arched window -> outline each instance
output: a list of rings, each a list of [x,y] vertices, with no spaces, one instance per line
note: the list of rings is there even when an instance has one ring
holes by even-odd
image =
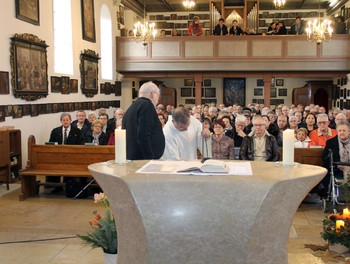
[[[72,30],[71,7],[71,0],[53,0],[53,18],[54,40],[54,70],[56,73],[67,74],[73,75],[73,59],[72,36]]]
[[[101,44],[101,75],[102,79],[111,80],[113,80],[113,62],[112,55],[113,57],[112,48],[112,22],[110,13],[108,8],[105,4],[101,6],[100,19],[100,30],[101,38],[100,36]]]

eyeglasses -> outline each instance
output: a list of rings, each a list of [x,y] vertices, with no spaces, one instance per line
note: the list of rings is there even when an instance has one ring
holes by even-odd
[[[101,119],[106,120],[108,119],[105,117],[102,117],[100,118],[99,119],[103,120]]]
[[[262,127],[266,125],[264,124],[255,124],[252,126],[257,127]]]
[[[324,124],[322,125],[329,123],[325,121],[316,122],[319,124]]]

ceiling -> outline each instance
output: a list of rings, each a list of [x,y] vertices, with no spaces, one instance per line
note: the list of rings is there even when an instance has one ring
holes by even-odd
[[[186,11],[183,6],[182,3],[183,0],[146,0],[146,12],[175,12]],[[318,9],[319,5],[319,0],[286,0],[286,6],[281,10],[302,9]],[[196,0],[196,5],[193,11],[209,11],[209,0]],[[274,7],[273,0],[260,0],[259,10],[271,10],[275,9]],[[244,6],[244,0],[224,0],[224,6]],[[325,9],[328,8],[329,0],[321,0],[321,8]],[[140,0],[134,0],[138,6],[143,7],[144,1]]]

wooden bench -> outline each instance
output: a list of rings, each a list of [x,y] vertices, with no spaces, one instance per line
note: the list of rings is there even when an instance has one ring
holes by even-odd
[[[322,154],[324,149],[322,148],[295,148],[294,151],[294,161],[299,163],[302,164],[306,164],[319,166],[323,166]],[[283,156],[283,148],[279,148],[281,156],[280,155],[280,160],[282,160]]]
[[[53,176],[76,177],[92,177],[88,170],[88,165],[99,162],[111,160],[115,158],[115,146],[95,146],[73,145],[37,145],[34,136],[29,136],[28,141],[28,160],[26,168],[19,173],[21,181],[21,192],[19,198],[21,201],[36,193],[38,185],[36,178],[36,176]]]

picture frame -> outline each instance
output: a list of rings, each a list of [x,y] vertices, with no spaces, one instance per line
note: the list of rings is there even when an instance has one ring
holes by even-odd
[[[119,6],[120,20],[120,24],[124,25],[124,6],[120,5]]]
[[[71,103],[73,102],[69,103],[69,112],[74,112],[75,110],[75,103]]]
[[[21,98],[28,101],[31,101],[46,97],[48,95],[47,50],[48,45],[46,45],[45,41],[41,40],[36,36],[31,34],[15,34],[11,39],[11,49],[10,47],[11,54],[10,58],[11,62],[11,80],[13,93],[16,98]],[[28,75],[33,77],[35,79],[27,78]]]
[[[204,79],[204,86],[206,86],[210,87],[211,85],[211,79]]]
[[[100,93],[103,94],[105,93],[105,84],[104,83],[100,83]]]
[[[276,86],[284,86],[284,79],[276,79]]]
[[[344,78],[341,78],[341,86],[345,85],[344,84]]]
[[[278,89],[278,96],[287,96],[287,89]]]
[[[264,80],[262,79],[257,79],[257,86],[264,86]]]
[[[120,21],[120,12],[118,11],[116,12],[118,25],[119,25]]]
[[[57,76],[51,76],[51,93],[61,93],[62,90],[61,85],[61,78]]]
[[[78,93],[78,80],[76,79],[70,79],[70,93]]]
[[[260,104],[264,104],[264,99],[257,99],[257,103]]]
[[[46,110],[47,110],[46,104],[39,104],[39,108],[38,112],[39,110],[39,115],[41,115],[46,114]]]
[[[13,111],[13,105],[7,105],[5,109],[5,113],[6,117],[12,117],[13,113],[12,115]]]
[[[30,104],[26,104],[22,106],[23,117],[24,116],[29,116],[31,113],[31,106]]]
[[[0,106],[0,122],[4,122],[6,118],[5,116],[6,114],[5,115],[5,110],[6,106]]]
[[[94,0],[81,0],[81,8],[82,28],[82,38],[85,40],[96,43],[95,27],[94,8]]]
[[[344,96],[344,89],[341,89],[340,92],[340,97],[343,98]]]
[[[16,0],[15,3],[16,14],[16,18],[29,23],[39,26],[40,23],[39,0]]]
[[[185,104],[190,104],[194,105],[195,103],[195,99],[185,99]]]
[[[272,78],[271,81],[271,86],[269,87],[274,88],[275,86],[275,78]]]
[[[263,96],[263,88],[254,88],[254,96]]]
[[[205,88],[205,97],[214,98],[216,97],[216,88]]]
[[[120,96],[122,95],[121,82],[119,81],[115,81],[115,96]],[[135,98],[133,98],[134,100],[137,96],[137,94]],[[134,93],[133,96],[134,97]]]
[[[81,82],[81,87],[82,93],[86,95],[88,97],[92,97],[98,93],[98,60],[100,59],[95,51],[91,50],[84,50],[84,51],[80,56],[80,60]]]
[[[277,88],[271,88],[270,91],[270,97],[272,98],[276,98],[277,96]]]
[[[181,88],[181,97],[192,97],[192,88]]]
[[[9,94],[9,72],[1,71],[0,72],[0,94]]]
[[[37,104],[31,104],[31,117],[34,117],[39,115],[38,106]]]
[[[193,86],[193,79],[184,79],[184,86]]]
[[[50,114],[53,113],[53,105],[51,104],[46,104],[46,114]]]
[[[110,82],[106,82],[105,85],[105,93],[106,95],[110,95],[111,93],[111,86]]]
[[[22,105],[13,105],[13,116],[11,116],[15,119],[16,118],[21,118],[23,115],[23,110]]]
[[[53,103],[52,106],[52,113],[58,113],[59,111],[59,104],[57,103]]]
[[[64,94],[69,94],[70,92],[70,77],[64,76],[62,76],[61,79],[61,84],[62,88],[61,93]]]
[[[245,78],[224,78],[223,100],[225,105],[230,105],[237,104],[243,106],[245,105],[246,85],[246,81]]]

